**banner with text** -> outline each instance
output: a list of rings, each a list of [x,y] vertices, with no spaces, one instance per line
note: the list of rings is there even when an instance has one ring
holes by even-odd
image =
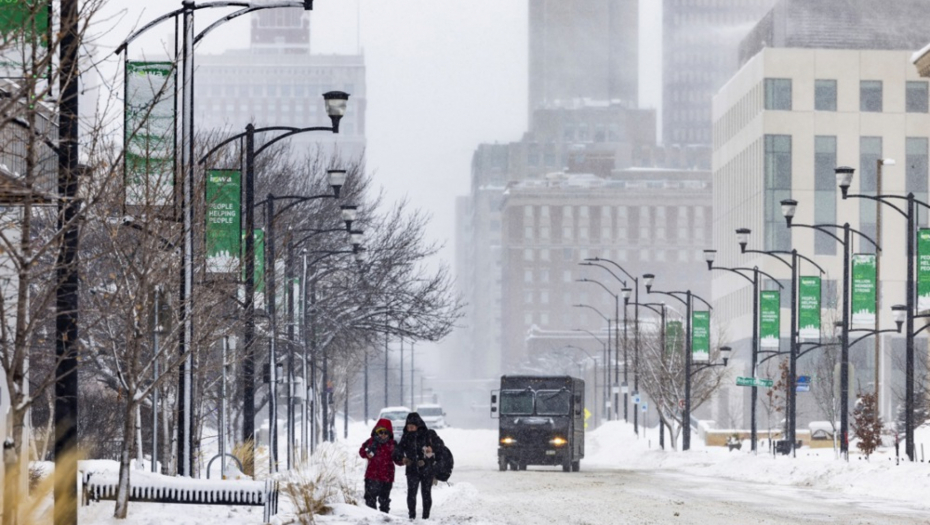
[[[767,290],[761,292],[759,297],[760,305],[760,348],[778,349],[780,342],[780,293],[776,290]]]
[[[241,228],[241,173],[237,170],[221,169],[219,170],[208,170],[206,178],[206,215],[205,219],[206,271],[213,273],[235,273],[239,269],[241,251],[240,242],[242,237]]]
[[[709,361],[710,355],[710,311],[692,311],[692,359],[696,362],[704,362]]]
[[[684,332],[682,322],[677,320],[671,320],[666,323],[666,354],[682,351],[682,343],[684,339]]]
[[[921,228],[918,233],[918,250],[917,273],[917,288],[918,302],[917,307],[918,311],[923,311],[930,310],[930,229],[925,228]]]
[[[852,324],[874,325],[875,321],[876,291],[876,256],[872,254],[855,254],[852,258],[851,306]]]
[[[125,104],[124,127],[126,151],[124,159],[125,179],[125,205],[130,206],[148,206],[166,207],[174,205],[175,173],[175,77],[173,64],[169,62],[153,62],[127,61],[125,69]]]
[[[51,10],[51,2],[44,0],[0,0],[0,36],[2,40],[0,47],[0,78],[24,78],[32,74],[32,50],[37,46],[42,49],[36,53],[36,61],[46,60],[46,55],[51,37],[51,28],[49,23]],[[47,79],[51,75],[51,61],[48,68],[34,73],[39,78]]]
[[[821,278],[816,276],[810,277],[801,276],[799,280],[799,309],[798,313],[799,329],[799,337],[802,339],[815,340],[819,340],[821,331]]]

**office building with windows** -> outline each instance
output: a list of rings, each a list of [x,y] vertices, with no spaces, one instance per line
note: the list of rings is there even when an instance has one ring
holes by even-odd
[[[246,49],[230,50],[218,55],[198,54],[196,58],[197,76],[195,84],[196,108],[196,123],[201,132],[218,131],[231,134],[242,132],[249,122],[257,127],[278,126],[307,127],[332,125],[324,109],[323,93],[334,90],[350,93],[348,109],[340,124],[340,133],[307,133],[296,135],[290,140],[294,153],[300,156],[321,146],[323,154],[339,153],[343,158],[356,159],[363,153],[365,145],[365,123],[367,100],[364,55],[315,55],[310,52],[310,14],[299,8],[260,11],[252,15],[250,46]]]
[[[664,144],[711,144],[711,104],[713,96],[739,67],[738,53],[740,42],[772,5],[775,0],[663,0],[663,122],[662,131]]]
[[[781,349],[786,351],[790,332],[790,270],[771,257],[740,253],[735,229],[750,228],[749,250],[797,250],[823,267],[822,310],[824,337],[831,337],[833,322],[840,319],[843,267],[843,246],[831,237],[807,228],[787,228],[780,207],[780,200],[790,198],[799,201],[794,221],[803,224],[848,224],[881,243],[879,286],[879,324],[882,329],[895,328],[889,306],[904,302],[905,249],[905,220],[892,210],[865,199],[842,200],[833,169],[841,165],[857,169],[849,193],[874,195],[876,191],[904,195],[912,191],[922,200],[928,196],[928,140],[930,133],[927,80],[920,78],[910,59],[912,51],[787,48],[763,48],[743,65],[713,99],[713,225],[717,264],[729,267],[757,267],[777,278],[786,287],[782,296]],[[877,376],[882,419],[893,421],[903,380],[904,337],[882,335],[878,352],[873,338],[864,340],[850,350],[854,376],[850,394],[874,391]],[[713,272],[712,291],[715,315],[729,335],[738,375],[749,376],[752,299],[750,283],[727,272]],[[748,426],[748,389],[725,388],[716,405],[716,419]],[[800,360],[798,375],[814,374],[818,350]],[[816,410],[802,408],[816,396],[799,396],[799,429]],[[874,252],[868,242],[853,240],[852,252]],[[818,271],[809,263],[801,263],[801,275],[818,275]],[[762,368],[759,373],[766,378],[778,372]],[[883,159],[896,159],[896,165],[882,164]],[[925,339],[918,339],[920,348],[926,348]]]

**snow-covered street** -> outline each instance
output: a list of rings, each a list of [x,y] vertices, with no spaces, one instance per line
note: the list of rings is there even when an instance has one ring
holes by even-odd
[[[646,438],[636,438],[630,425],[614,422],[588,433],[586,455],[579,473],[564,473],[558,468],[531,467],[526,471],[498,471],[496,461],[496,431],[448,429],[438,431],[456,456],[456,467],[449,484],[441,483],[433,491],[434,504],[431,521],[449,525],[495,525],[531,523],[626,524],[670,523],[691,524],[743,523],[784,524],[803,522],[857,524],[930,524],[930,505],[925,496],[930,488],[930,465],[922,463],[895,465],[884,450],[867,462],[853,455],[848,463],[834,459],[832,449],[801,449],[797,458],[775,457],[700,445],[688,453],[658,450],[654,428]],[[235,524],[261,523],[261,508],[130,504],[130,518],[124,522],[112,519],[113,502],[100,502],[81,509],[82,522],[135,525],[224,523]],[[362,506],[332,500],[333,514],[315,517],[317,523],[336,525],[407,522],[403,471],[399,471],[394,485],[390,518]],[[340,467],[356,500],[360,502],[364,462],[355,452],[368,431],[361,423],[350,426],[350,440],[338,442]],[[279,524],[294,522],[293,506],[283,496],[281,512],[272,521]],[[930,430],[921,428],[917,441],[930,443]]]

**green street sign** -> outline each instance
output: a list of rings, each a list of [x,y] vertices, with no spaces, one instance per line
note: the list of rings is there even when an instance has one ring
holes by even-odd
[[[769,379],[763,379],[748,377],[739,377],[739,375],[736,379],[736,386],[747,386],[751,387],[754,386],[759,387],[770,388],[774,385],[774,381]]]
[[[875,325],[876,288],[876,256],[872,254],[855,254],[852,259],[851,310],[853,324]]]

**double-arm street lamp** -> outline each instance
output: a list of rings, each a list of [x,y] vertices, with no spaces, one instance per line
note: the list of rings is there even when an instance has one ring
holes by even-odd
[[[634,394],[638,394],[639,356],[640,348],[639,309],[639,278],[626,271],[622,266],[612,260],[598,257],[585,259],[582,265],[599,267],[609,272],[615,279],[623,284],[622,293],[626,303],[630,298],[632,292],[633,296],[634,314],[634,364],[633,368],[634,380],[633,390]],[[626,354],[627,350],[626,337],[627,331],[627,318],[625,305],[624,312],[624,382],[623,386],[625,415],[628,404],[627,398],[628,386],[627,358]],[[633,282],[633,289],[627,288],[626,281],[614,273],[611,269],[606,267],[602,263],[610,264],[624,274],[627,278]],[[638,411],[634,409],[634,432],[638,434]],[[619,382],[619,375],[615,366],[615,382]],[[615,393],[615,403],[618,397]]]
[[[751,347],[751,377],[755,380],[757,373],[757,366],[759,350],[759,303],[760,299],[759,288],[759,276],[764,275],[781,287],[782,286],[774,277],[755,266],[751,268],[714,266],[716,250],[704,250],[705,260],[710,271],[715,270],[728,271],[748,280],[752,285],[752,303],[753,311]],[[757,452],[757,423],[756,410],[758,395],[758,389],[754,381],[751,389],[751,452]],[[741,272],[752,272],[752,278]],[[740,244],[745,248],[745,242]]]
[[[798,202],[792,199],[781,200],[781,206],[788,228],[798,227],[811,229],[826,234],[844,246],[843,261],[843,280],[841,358],[840,378],[841,382],[840,416],[841,428],[841,452],[844,456],[848,456],[848,436],[849,364],[850,302],[850,263],[852,248],[851,233],[855,233],[861,238],[869,242],[875,247],[876,251],[880,251],[881,247],[872,239],[860,231],[851,228],[848,222],[842,225],[832,224],[821,224],[811,225],[795,223],[792,220],[795,214]],[[841,229],[843,233],[842,239],[831,230]],[[790,381],[794,381],[793,376]]]
[[[709,311],[713,309],[710,303],[699,296],[692,293],[690,289],[685,291],[661,291],[652,289],[652,285],[655,278],[655,274],[644,274],[643,277],[647,293],[665,295],[673,298],[682,303],[686,307],[685,352],[685,397],[682,418],[682,429],[683,433],[682,450],[686,451],[690,449],[691,390],[692,366],[692,316],[693,300],[697,299],[706,305]],[[727,364],[730,348],[721,346],[720,350],[723,358],[723,367]],[[719,365],[714,364],[696,367],[695,372]],[[685,298],[680,297],[683,294]]]
[[[610,348],[611,344],[612,330],[612,320],[598,309],[590,305],[584,304],[574,304],[573,307],[591,309],[607,322],[607,329],[608,335],[607,348]],[[608,401],[605,406],[605,410],[608,420],[611,420],[610,402]],[[609,369],[609,360],[604,366]],[[616,418],[620,418],[618,414]]]
[[[930,210],[930,204],[917,200],[911,191],[906,196],[881,194],[881,186],[877,187],[877,195],[849,194],[848,192],[855,172],[854,168],[842,166],[835,169],[836,179],[844,201],[848,198],[859,198],[871,200],[890,207],[906,219],[906,284],[905,288],[906,302],[906,324],[905,329],[906,351],[905,390],[905,451],[910,461],[916,461],[915,452],[914,433],[915,423],[914,419],[915,397],[915,337],[925,326],[915,331],[915,318],[928,316],[918,314],[918,306],[916,302],[916,284],[914,260],[917,254],[916,243],[916,234],[918,218],[918,205]],[[881,164],[890,164],[887,159],[879,159],[878,164],[878,180],[881,181],[880,173]],[[881,232],[881,223],[877,222],[877,232]],[[895,200],[899,201],[902,206],[896,205]]]

